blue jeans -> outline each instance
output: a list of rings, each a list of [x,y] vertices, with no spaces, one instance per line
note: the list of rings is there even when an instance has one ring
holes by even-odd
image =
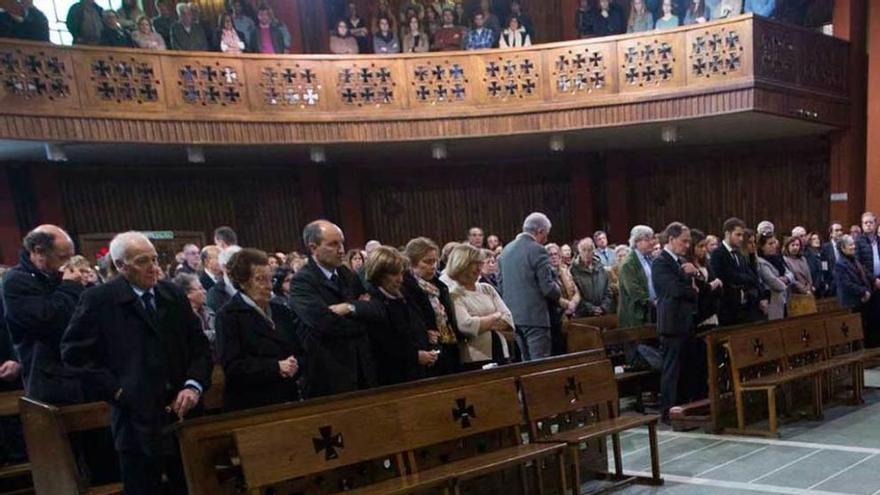
[[[521,326],[517,326],[515,332],[517,343],[521,352],[523,361],[529,361],[549,357],[552,355],[552,341],[550,327]]]

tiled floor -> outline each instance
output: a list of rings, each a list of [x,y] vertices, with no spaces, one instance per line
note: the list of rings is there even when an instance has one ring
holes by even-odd
[[[782,427],[780,440],[732,436],[719,436],[695,433],[660,432],[661,472],[667,483],[661,487],[631,486],[617,493],[632,495],[733,495],[778,494],[801,495],[880,495],[880,389],[866,389],[866,404],[858,407],[840,406],[826,410],[824,421],[801,421]],[[649,475],[650,462],[646,430],[627,433],[622,437],[624,469],[629,473]],[[869,370],[866,374],[866,385],[880,387],[880,370]]]

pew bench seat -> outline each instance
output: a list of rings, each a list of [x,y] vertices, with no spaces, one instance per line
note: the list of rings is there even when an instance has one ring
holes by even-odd
[[[764,390],[768,388],[779,386],[796,381],[805,380],[811,378],[818,378],[820,373],[841,365],[831,361],[822,361],[824,362],[812,364],[749,380],[742,384],[741,389],[745,391],[760,390]]]
[[[541,442],[563,442],[570,445],[574,445],[597,438],[601,438],[620,433],[632,429],[644,426],[656,425],[660,418],[658,415],[638,415],[636,416],[621,416],[599,421],[593,424],[571,430],[561,432],[541,440]]]
[[[562,455],[567,444],[558,442],[520,445],[448,463],[418,472],[394,478],[358,489],[346,491],[347,495],[394,495],[446,485],[452,487],[461,481],[465,481],[554,454]]]
[[[86,493],[88,495],[123,495],[123,485],[120,483],[114,483],[95,487],[90,487]]]

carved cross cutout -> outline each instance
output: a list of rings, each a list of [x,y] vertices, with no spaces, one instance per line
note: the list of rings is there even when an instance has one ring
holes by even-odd
[[[368,69],[366,68],[362,68],[359,74],[360,78],[363,83],[367,84],[371,83],[372,80],[374,76],[372,72]]]
[[[391,75],[390,71],[386,68],[382,66],[376,73],[380,79],[383,83],[387,82],[389,78],[390,80]]]
[[[37,73],[41,71],[43,65],[41,60],[39,60],[36,56],[32,55],[28,55],[25,63],[30,72]]]
[[[603,73],[597,71],[593,73],[591,77],[591,81],[594,87],[599,88],[604,87],[605,77]]]
[[[557,86],[561,92],[567,92],[571,86],[571,82],[567,75],[560,75],[557,81]]]
[[[301,77],[308,83],[311,84],[316,77],[315,73],[310,69],[306,69],[301,73]]]
[[[227,102],[233,103],[237,102],[240,97],[240,93],[233,87],[228,87],[224,92],[224,96]]]
[[[347,103],[351,103],[357,98],[357,94],[352,90],[353,89],[349,87],[344,90],[343,90],[341,95],[345,101]]]
[[[416,78],[420,81],[424,81],[428,75],[428,71],[425,67],[420,66],[415,69],[414,74]]]
[[[739,54],[735,52],[730,52],[725,62],[728,71],[732,71],[736,70],[740,67],[741,63],[741,58]]]
[[[508,95],[512,96],[515,95],[516,91],[517,91],[518,85],[514,80],[509,80],[505,86],[505,88],[507,91]]]
[[[643,49],[642,54],[643,57],[645,61],[652,61],[653,58],[656,51],[653,45],[649,44],[646,44]]]
[[[573,64],[578,68],[576,69],[581,69],[587,62],[586,58],[580,53],[578,53],[575,57],[573,61]]]
[[[516,64],[511,60],[507,60],[504,67],[505,72],[508,76],[512,76],[515,74],[516,70]]]
[[[656,78],[657,72],[652,65],[646,65],[642,72],[642,76],[646,82],[650,82]]]
[[[497,77],[498,73],[501,70],[495,62],[489,62],[489,63],[486,67],[486,71],[488,76],[493,77]]]
[[[0,62],[7,71],[13,71],[17,64],[17,62],[12,53],[4,52],[0,58]]]
[[[430,95],[430,91],[428,90],[426,86],[423,85],[419,87],[419,88],[416,92],[417,97],[421,100],[427,100],[427,99]]]
[[[442,80],[445,76],[446,71],[442,66],[438,65],[431,71],[436,80]]]
[[[451,75],[453,79],[459,79],[463,78],[464,74],[464,71],[462,67],[458,64],[453,64],[451,69],[450,70],[450,75]]]
[[[637,57],[637,51],[635,47],[629,47],[626,52],[625,55],[625,59],[627,64],[630,64],[635,63],[636,55]]]
[[[502,88],[501,87],[496,80],[492,80],[488,87],[489,92],[493,97],[498,96]]]
[[[586,88],[588,84],[587,78],[584,74],[579,72],[580,73],[575,74],[574,83],[576,90],[582,90]]]
[[[180,69],[180,75],[183,80],[187,81],[191,81],[195,79],[197,73],[189,64]]]
[[[531,72],[534,68],[534,64],[529,59],[525,59],[521,64],[520,67],[521,71],[525,74],[530,74]]]
[[[68,94],[69,89],[68,85],[64,83],[63,79],[56,79],[52,81],[51,86],[53,94],[57,96],[63,96]]]
[[[660,44],[658,51],[659,57],[665,60],[669,58],[673,49],[669,43],[664,42]]]
[[[755,355],[760,357],[763,356],[764,350],[764,346],[763,342],[760,338],[757,338],[753,339],[753,351]]]
[[[296,72],[289,68],[286,68],[281,74],[282,79],[288,84],[293,84],[297,77]]]
[[[130,64],[123,62],[119,62],[115,64],[115,70],[118,76],[126,78],[130,78],[132,76],[133,70]]]
[[[206,79],[211,82],[215,81],[218,76],[218,71],[211,67],[204,67],[201,71],[202,76]]]
[[[569,399],[570,403],[574,403],[579,401],[580,396],[583,392],[582,387],[582,383],[576,380],[574,376],[569,376],[566,380],[564,387],[564,391],[566,395]]]
[[[210,102],[215,103],[220,99],[221,94],[214,86],[210,86],[205,90],[205,94]]]
[[[320,454],[323,450],[326,461],[337,459],[340,456],[336,449],[344,449],[344,439],[342,433],[332,434],[332,426],[324,426],[319,428],[320,438],[313,438],[313,444],[316,454]]]
[[[471,425],[471,418],[476,418],[475,409],[473,405],[467,405],[466,398],[458,398],[456,401],[456,408],[452,409],[453,421],[460,422],[462,428],[469,428]]]
[[[309,105],[316,105],[319,100],[319,95],[316,91],[309,87],[306,91],[303,97],[304,101]]]
[[[638,77],[638,72],[635,66],[630,66],[627,70],[625,74],[626,81],[630,84],[636,84]]]
[[[33,77],[30,85],[33,89],[33,91],[40,95],[44,94],[46,91],[46,86],[42,79],[38,77]]]
[[[456,83],[452,91],[454,96],[457,100],[461,100],[464,99],[465,93],[465,88],[460,84]]]
[[[594,67],[599,67],[603,60],[603,56],[602,54],[598,52],[593,52],[595,53],[590,54],[589,61],[590,59],[590,64]]]
[[[393,91],[388,88],[387,86],[383,86],[379,91],[379,96],[382,102],[386,103],[390,103],[393,98]]]
[[[111,67],[102,59],[96,62],[96,63],[92,65],[92,72],[101,77],[108,77],[111,71]]]
[[[728,49],[736,48],[739,44],[739,37],[738,33],[734,31],[727,32],[726,41]]]
[[[448,94],[448,89],[446,88],[442,85],[438,85],[436,89],[435,90],[436,95],[439,100],[444,100],[447,98]]]
[[[360,95],[362,99],[366,102],[372,102],[375,95],[375,94],[374,90],[370,87],[364,87],[361,92]]]
[[[115,88],[107,82],[105,81],[99,85],[97,89],[98,91],[104,99],[111,99],[115,94]]]
[[[528,94],[532,94],[536,86],[534,82],[530,79],[526,79],[526,80],[522,85],[522,89]]]
[[[671,78],[673,71],[671,65],[667,63],[663,63],[660,68],[658,72],[660,76],[663,80],[667,80]]]
[[[570,62],[569,61],[564,55],[560,55],[557,60],[556,62],[556,66],[558,71],[562,71],[566,69]]]
[[[46,63],[47,67],[51,70],[52,73],[58,75],[62,73],[64,69],[64,63],[60,61],[57,57],[50,57]]]
[[[841,332],[845,338],[847,338],[849,334],[850,329],[846,323],[843,323],[840,328]]]

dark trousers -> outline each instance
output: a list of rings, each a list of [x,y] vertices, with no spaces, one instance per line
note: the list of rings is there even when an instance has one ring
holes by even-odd
[[[679,396],[678,392],[683,358],[686,354],[686,348],[689,337],[671,336],[661,335],[660,338],[663,360],[663,364],[661,372],[661,409],[663,416],[668,417],[669,409],[677,404]]]
[[[863,305],[861,309],[864,337],[864,343],[865,347],[870,348],[880,347],[880,291],[872,291],[870,299]]]
[[[187,495],[186,483],[179,455],[147,455],[138,451],[123,451],[118,453],[125,495]],[[166,476],[168,481],[167,485],[163,487],[162,478],[163,472]]]

